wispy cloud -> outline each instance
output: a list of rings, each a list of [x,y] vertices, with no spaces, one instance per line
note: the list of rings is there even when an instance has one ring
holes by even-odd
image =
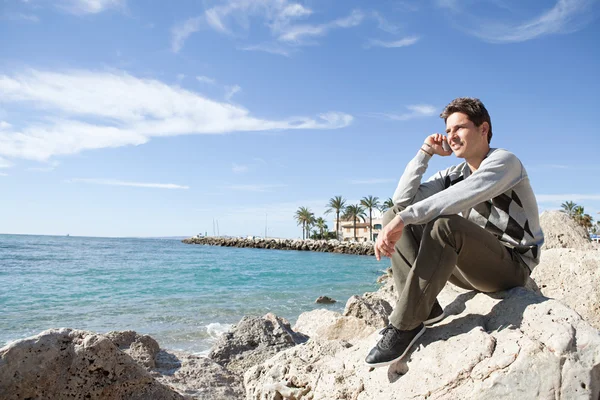
[[[436,109],[434,106],[423,104],[419,104],[415,105],[410,105],[406,107],[409,111],[405,113],[400,114],[388,113],[367,113],[368,116],[385,118],[400,121],[404,121],[413,119],[418,118],[428,117],[432,116],[436,114]]]
[[[57,6],[73,14],[96,14],[112,8],[121,8],[125,6],[126,2],[125,0],[62,0],[57,3]]]
[[[551,9],[543,12],[532,18],[526,19],[518,16],[512,15],[509,20],[490,20],[487,16],[471,14],[471,10],[463,6],[463,3],[456,0],[437,0],[437,6],[449,9],[459,21],[455,24],[458,28],[483,40],[492,43],[502,43],[521,42],[551,34],[563,34],[575,32],[581,29],[593,20],[593,15],[589,12],[595,0],[558,0]],[[502,7],[501,3],[496,6]]]
[[[232,100],[231,99],[234,95],[242,90],[240,86],[238,85],[234,85],[232,86],[226,86],[225,89],[226,90],[225,95],[225,99],[228,101]]]
[[[393,179],[383,178],[371,178],[373,179],[354,180],[350,180],[349,183],[355,185],[370,185],[381,184],[395,182],[397,181]]]
[[[537,194],[536,197],[537,201],[541,203],[561,203],[567,201],[575,201],[591,200],[596,201],[600,200],[600,194],[577,194],[571,193],[569,194]]]
[[[395,34],[399,33],[401,27],[397,25],[390,22],[385,18],[378,12],[374,11],[371,15],[377,21],[378,27],[379,29],[391,34]]]
[[[166,184],[158,183],[150,183],[130,182],[117,180],[107,179],[81,179],[77,178],[66,181],[69,183],[76,183],[95,184],[100,185],[121,186],[147,188],[170,189],[188,189],[191,187],[187,186],[168,183]]]
[[[217,32],[235,37],[236,29],[248,30],[251,26],[251,18],[256,17],[262,19],[261,25],[267,25],[274,42],[243,46],[239,46],[239,50],[252,51],[261,51],[277,55],[290,56],[291,50],[294,46],[314,43],[305,41],[305,39],[326,35],[330,30],[356,27],[364,20],[365,14],[359,10],[352,11],[348,16],[319,24],[299,24],[300,20],[304,19],[312,15],[313,11],[304,5],[286,0],[225,0],[219,5],[206,9],[203,14],[175,26],[172,31],[172,50],[176,52],[180,51],[186,39],[192,34],[200,30],[203,25]],[[391,24],[386,24],[382,18],[380,25],[386,29],[393,29]]]
[[[351,28],[360,25],[365,17],[364,13],[359,10],[354,10],[349,16],[334,20],[328,23],[315,25],[295,25],[286,27],[280,35],[279,34],[278,40],[285,42],[292,42],[298,44],[302,42],[306,37],[317,36],[322,36],[329,32],[330,30],[340,28]]]
[[[172,28],[172,32],[171,49],[174,53],[178,53],[182,48],[186,39],[191,35],[196,32],[200,30],[201,24],[203,20],[202,16],[188,19],[182,23],[177,25]]]
[[[289,49],[284,47],[277,44],[273,44],[265,43],[266,44],[252,45],[243,47],[239,47],[240,50],[249,51],[259,51],[269,53],[269,54],[280,55],[287,57],[290,57],[294,49]]]
[[[10,176],[6,173],[4,173],[0,172],[0,176]]]
[[[5,121],[0,121],[0,131],[2,130],[6,130],[12,127],[13,126],[9,123]]]
[[[415,44],[419,41],[419,37],[415,36],[412,36],[401,39],[393,41],[385,41],[374,39],[370,40],[367,45],[366,48],[373,47],[396,48],[405,47],[410,46]]]
[[[199,82],[204,83],[211,84],[215,84],[216,82],[216,80],[212,78],[206,77],[208,76],[197,76],[196,78]]]
[[[225,189],[236,190],[236,191],[259,192],[271,192],[276,189],[287,187],[287,185],[279,184],[241,184],[237,185],[227,185],[222,187]]]
[[[177,86],[171,86],[157,80],[137,78],[126,73],[77,70],[62,72],[53,72],[30,70],[11,75],[0,75],[0,103],[16,104],[29,107],[32,121],[23,126],[15,127],[8,126],[0,131],[0,156],[44,161],[53,156],[75,154],[85,150],[144,144],[153,137],[189,134],[221,134],[234,132],[300,129],[331,129],[342,128],[352,123],[353,116],[338,112],[321,113],[317,118],[297,117],[278,120],[262,119],[254,116],[246,109],[240,106],[216,101]]]
[[[246,165],[242,165],[234,163],[232,167],[232,171],[235,173],[244,173],[248,171],[249,167]]]

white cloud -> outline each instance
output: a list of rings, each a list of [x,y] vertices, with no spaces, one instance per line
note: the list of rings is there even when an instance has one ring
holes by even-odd
[[[202,17],[197,17],[188,19],[181,24],[177,25],[172,28],[172,33],[171,50],[176,53],[180,51],[186,39],[195,32],[199,31],[201,24],[203,20]]]
[[[232,86],[226,86],[225,88],[226,92],[225,95],[225,99],[228,101],[232,100],[231,99],[234,95],[242,90],[240,86],[238,85],[234,85]]]
[[[379,29],[391,34],[396,34],[400,31],[400,27],[399,26],[389,22],[388,20],[384,18],[381,14],[377,12],[373,12],[372,14],[373,18],[377,21]]]
[[[275,189],[287,187],[287,185],[277,184],[240,184],[236,185],[227,185],[222,187],[225,189],[236,190],[236,191],[259,192],[271,192]]]
[[[372,178],[374,179],[354,180],[350,180],[349,183],[355,185],[365,185],[380,184],[396,182],[397,181],[393,179],[377,178]]]
[[[600,200],[600,194],[537,194],[536,197],[537,201],[541,203],[562,203],[566,201],[574,201],[574,202],[586,200],[591,200],[595,201]]]
[[[0,157],[0,168],[11,168],[13,165],[13,163],[12,163],[7,160]]]
[[[215,84],[216,82],[216,80],[212,78],[206,77],[208,76],[197,76],[196,78],[199,82],[204,83],[211,84]]]
[[[102,185],[135,187],[148,188],[171,189],[189,189],[189,186],[186,186],[168,183],[169,184],[155,183],[148,183],[130,182],[108,179],[76,179],[78,178],[67,181],[69,183],[81,183]]]
[[[9,129],[12,125],[9,123],[5,121],[0,121],[0,131],[3,130]]]
[[[416,105],[410,105],[405,107],[410,111],[402,114],[382,113],[371,113],[367,115],[377,117],[382,117],[393,120],[402,121],[410,120],[412,119],[432,116],[436,114],[436,109],[434,106],[422,104]]]
[[[464,6],[456,0],[437,0],[438,6],[451,10],[457,19],[456,27],[485,41],[493,43],[501,43],[520,42],[551,34],[560,34],[571,33],[581,29],[593,20],[593,16],[590,12],[591,7],[595,0],[558,0],[552,8],[543,12],[532,18],[527,19],[517,15],[511,15],[509,20],[490,20],[488,16],[470,15],[470,9]],[[506,10],[507,6],[500,3],[492,2],[497,6]]]
[[[377,47],[392,48],[396,48],[405,47],[413,45],[417,43],[420,38],[416,36],[412,36],[408,37],[399,40],[391,41],[385,41],[373,39],[369,41],[367,47]]]
[[[170,86],[157,80],[137,78],[126,73],[78,70],[63,72],[53,72],[30,70],[11,75],[0,75],[0,103],[27,105],[32,118],[28,125],[18,128],[9,127],[0,131],[0,156],[45,161],[53,156],[75,154],[85,150],[144,144],[153,137],[189,134],[221,134],[235,132],[298,129],[334,129],[348,126],[353,120],[352,115],[336,112],[323,113],[316,118],[298,117],[279,120],[262,119],[254,116],[246,109],[240,106],[216,101],[177,86]]]
[[[240,50],[249,51],[260,51],[272,54],[285,56],[286,57],[290,57],[292,50],[283,47],[275,44],[271,44],[265,43],[267,44],[252,45],[243,47],[239,47]]]
[[[8,174],[0,172],[0,176],[8,176]]]
[[[248,171],[249,167],[246,165],[241,165],[234,163],[232,167],[232,171],[235,173],[244,173]]]
[[[279,40],[285,42],[301,43],[305,37],[316,36],[322,36],[329,32],[330,30],[338,28],[348,28],[355,27],[361,24],[365,16],[360,10],[354,10],[348,17],[337,19],[328,23],[316,25],[295,25],[284,28],[286,29],[278,37]]]
[[[74,14],[94,14],[99,13],[108,9],[115,8],[124,7],[126,2],[123,0],[63,0],[58,6]]]
[[[180,51],[185,40],[193,33],[198,31],[203,23],[208,27],[222,34],[234,35],[237,27],[247,30],[251,26],[250,19],[256,17],[263,19],[265,25],[269,28],[271,36],[281,43],[292,45],[306,44],[303,39],[311,37],[323,36],[333,29],[350,28],[359,25],[366,16],[359,10],[355,10],[347,17],[336,19],[327,23],[297,25],[298,21],[312,15],[314,11],[299,3],[295,3],[288,0],[223,0],[220,5],[206,9],[202,16],[191,19],[173,28],[172,48],[174,52]],[[254,51],[262,51],[279,55],[290,56],[290,51],[277,44],[264,43],[259,45],[240,46],[239,50]],[[382,21],[380,25],[388,29],[393,29],[391,24],[386,24]]]

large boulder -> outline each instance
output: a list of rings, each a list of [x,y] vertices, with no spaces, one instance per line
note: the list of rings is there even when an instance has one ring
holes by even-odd
[[[367,324],[376,328],[381,328],[388,325],[388,317],[393,310],[392,306],[385,300],[378,296],[375,296],[368,294],[361,296],[351,296],[347,302],[343,315],[346,316],[353,316],[360,319],[363,319]]]
[[[542,250],[557,248],[591,249],[592,247],[587,230],[576,222],[566,213],[559,211],[544,211],[540,216],[540,225],[544,234],[544,243]]]
[[[579,251],[572,249],[557,249],[543,250],[540,264],[533,270],[532,277],[536,282],[542,293],[546,296],[559,300],[576,311],[593,326],[600,330],[600,251],[596,250]]]
[[[108,332],[105,336],[109,338],[121,351],[123,351],[129,355],[137,362],[148,370],[151,370],[156,367],[155,359],[160,349],[158,343],[151,337],[147,335],[140,335],[134,331],[128,330],[130,331],[114,331]]]
[[[280,351],[304,342],[308,339],[304,334],[293,332],[288,321],[269,313],[262,317],[245,317],[228,332],[222,335],[213,346],[209,354],[210,358],[231,371],[242,373],[252,366],[262,362]]]
[[[367,324],[365,320],[352,316],[343,316],[339,313],[323,309],[318,309],[312,311],[303,313],[299,316],[297,321],[293,328],[296,332],[300,332],[312,338],[319,338],[329,340],[342,340],[350,342],[364,338],[370,335],[376,329]]]
[[[244,391],[242,375],[229,371],[214,361],[204,357],[184,353],[161,350],[156,356],[156,368],[153,374],[158,381],[174,388],[180,393],[189,398],[201,400],[202,399],[236,400],[244,398]]]
[[[183,397],[171,388],[155,380],[148,371],[115,345],[108,337],[90,332],[70,329],[46,330],[34,337],[14,342],[0,349],[0,398],[4,400],[19,399],[62,399],[66,398],[89,399],[182,399]]]
[[[370,370],[364,363],[365,356],[378,339],[377,333],[353,343],[312,338],[306,343],[286,350],[261,364],[250,369],[244,376],[247,398],[258,400],[275,399],[352,399],[356,400],[379,399],[579,399],[598,399],[600,395],[600,333],[588,324],[575,312],[561,303],[522,288],[517,288],[491,295],[473,292],[458,292],[448,285],[438,298],[448,315],[443,321],[428,329],[404,359],[387,368]]]

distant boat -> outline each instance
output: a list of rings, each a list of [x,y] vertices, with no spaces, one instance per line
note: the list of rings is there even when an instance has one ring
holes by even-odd
[[[66,234],[66,237],[69,237],[70,235],[71,234]]]

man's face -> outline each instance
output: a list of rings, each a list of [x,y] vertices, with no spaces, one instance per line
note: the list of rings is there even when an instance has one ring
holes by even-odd
[[[457,157],[469,159],[469,157],[478,156],[483,150],[487,149],[487,125],[485,122],[478,127],[470,120],[466,114],[457,112],[450,115],[446,121],[446,130],[448,142],[454,153]]]

